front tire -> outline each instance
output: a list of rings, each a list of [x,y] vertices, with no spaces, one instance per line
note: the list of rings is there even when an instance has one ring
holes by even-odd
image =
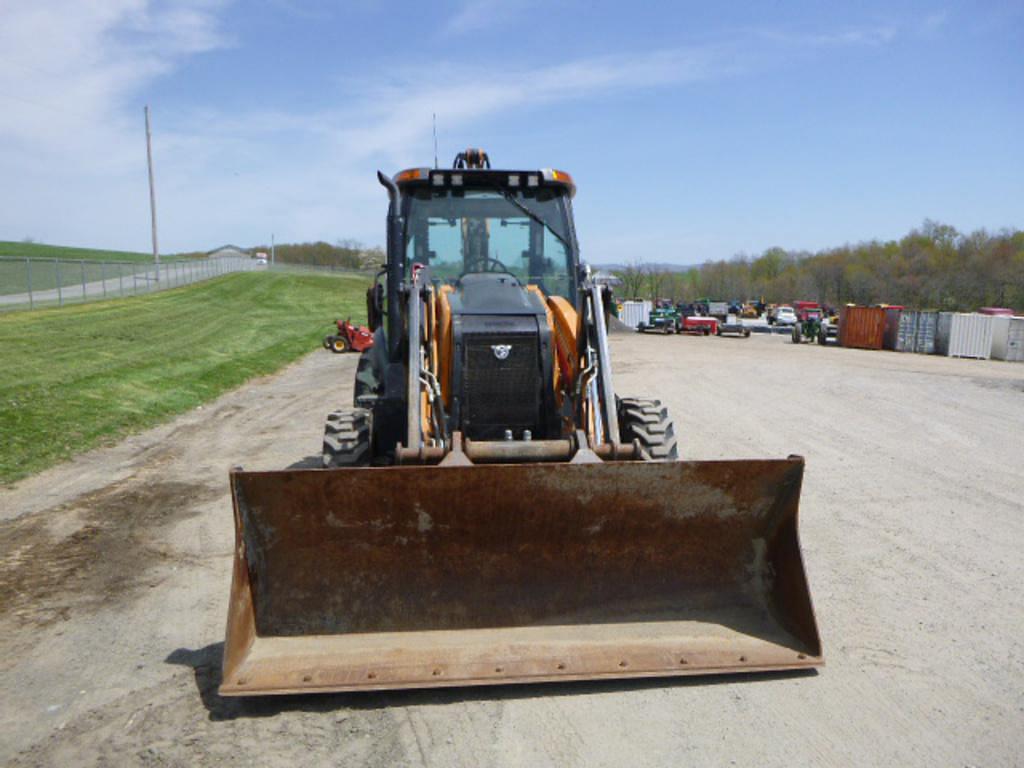
[[[326,468],[369,466],[372,456],[371,444],[372,426],[372,415],[370,411],[362,408],[352,408],[335,411],[328,415],[325,427],[322,455],[322,464]]]
[[[342,336],[335,336],[331,345],[331,350],[336,353],[344,353],[349,350],[350,346],[348,339]]]
[[[792,343],[797,344],[801,343],[801,332],[798,327],[794,327],[792,333]]]
[[[631,443],[635,440],[639,441],[641,450],[646,454],[645,458],[656,460],[678,460],[678,448],[673,423],[666,408],[662,405],[660,400],[643,398],[620,398],[618,404],[618,411],[620,442]]]

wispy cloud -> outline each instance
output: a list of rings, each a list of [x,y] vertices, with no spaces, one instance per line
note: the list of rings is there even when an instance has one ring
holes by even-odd
[[[220,242],[255,240],[272,226],[282,238],[354,236],[378,241],[379,191],[365,183],[376,167],[393,168],[422,162],[430,145],[431,113],[439,114],[446,131],[460,134],[494,118],[541,106],[732,77],[757,64],[757,57],[838,45],[880,45],[896,33],[885,26],[826,33],[764,37],[748,32],[724,42],[572,59],[543,65],[518,63],[472,69],[461,63],[434,62],[427,82],[419,69],[384,76],[364,73],[338,78],[339,90],[319,110],[301,113],[256,109],[238,113],[211,106],[173,115],[155,105],[157,178],[163,241],[174,250]],[[0,187],[0,238],[32,236],[137,248],[146,241],[145,163],[141,131],[141,94],[155,81],[196,55],[232,44],[220,21],[223,4],[214,0],[112,0],[103,4],[63,0],[6,11],[0,34],[0,97],[18,106],[0,110],[0,174],[19,183]],[[445,27],[451,34],[470,33],[521,6],[478,1],[465,4]]]
[[[922,20],[920,26],[921,31],[925,33],[934,33],[944,26],[948,20],[949,14],[947,10],[941,10],[926,15]]]
[[[464,0],[458,11],[448,19],[445,25],[445,31],[454,35],[458,35],[477,32],[504,24],[525,10],[529,4],[528,0]]]
[[[349,155],[368,157],[382,155],[389,160],[401,160],[399,148],[418,144],[417,139],[429,132],[432,112],[442,115],[447,126],[461,126],[516,109],[572,100],[581,100],[628,89],[642,89],[697,81],[732,74],[740,68],[740,52],[730,46],[702,46],[689,48],[579,59],[541,67],[498,70],[477,69],[469,72],[464,68],[452,66],[435,68],[433,79],[444,86],[424,87],[420,73],[410,72],[407,79],[374,85],[339,116],[339,124],[359,127],[342,129],[335,137]]]
[[[17,103],[17,108],[0,109],[0,135],[8,142],[24,142],[36,151],[55,151],[90,157],[90,150],[104,150],[104,162],[110,163],[109,153],[125,128],[125,102],[156,77],[167,73],[188,57],[223,46],[228,42],[217,26],[218,3],[201,0],[178,0],[157,6],[144,0],[114,0],[104,3],[84,3],[68,0],[62,2],[28,3],[5,7],[0,33],[0,95]]]
[[[817,48],[855,46],[880,46],[890,43],[897,37],[899,30],[895,24],[877,25],[854,27],[823,32],[797,32],[787,29],[763,29],[759,34],[764,39],[798,48]]]

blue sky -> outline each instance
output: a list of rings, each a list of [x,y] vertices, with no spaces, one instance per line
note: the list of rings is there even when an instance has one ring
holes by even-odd
[[[483,145],[501,167],[563,167],[578,180],[577,223],[585,259],[597,262],[644,260],[692,263],[775,247],[814,249],[863,239],[900,237],[928,216],[965,230],[1024,226],[1024,4],[1000,3],[717,4],[460,0],[424,3],[176,0],[154,4],[141,0],[2,0],[0,34],[0,226],[0,238],[146,250],[149,241],[142,105],[153,108],[161,247],[170,251],[262,242],[354,238],[371,245],[382,242],[385,197],[373,172],[432,163],[431,112],[437,112],[441,164],[467,145]]]

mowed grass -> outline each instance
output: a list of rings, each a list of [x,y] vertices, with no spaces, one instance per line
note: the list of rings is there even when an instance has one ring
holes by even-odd
[[[335,318],[351,316],[354,321],[365,315],[365,279],[354,277],[260,273],[235,274],[149,296],[0,316],[0,483],[9,483],[89,449],[153,425],[210,400],[256,376],[268,374],[318,347]]]

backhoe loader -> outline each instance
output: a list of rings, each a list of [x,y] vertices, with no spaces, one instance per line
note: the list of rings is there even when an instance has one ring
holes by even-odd
[[[610,296],[581,263],[572,214],[573,179],[560,169],[495,170],[482,150],[466,150],[449,169],[415,168],[378,178],[389,196],[386,265],[368,292],[368,312],[376,343],[359,359],[353,405],[328,416],[323,441],[323,468],[230,473],[236,535],[221,694],[231,696],[791,670],[824,663],[798,540],[797,515],[803,459],[679,461],[676,432],[665,407],[656,398],[619,396],[614,387],[606,323]]]

